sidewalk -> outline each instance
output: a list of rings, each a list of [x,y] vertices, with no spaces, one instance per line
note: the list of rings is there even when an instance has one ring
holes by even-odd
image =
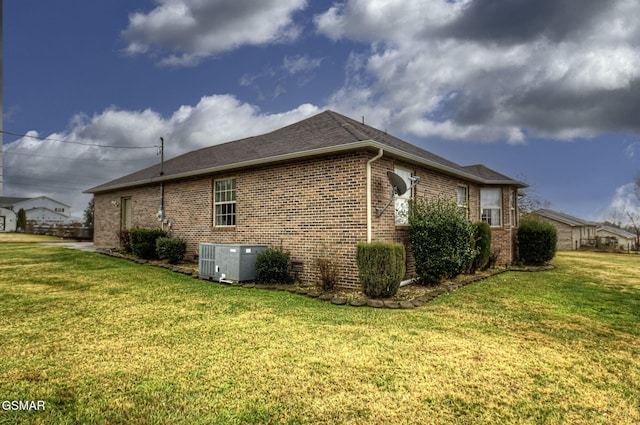
[[[73,249],[76,249],[89,252],[96,252],[99,250],[95,247],[93,242],[39,242],[39,244],[46,245],[58,246],[62,246]]]

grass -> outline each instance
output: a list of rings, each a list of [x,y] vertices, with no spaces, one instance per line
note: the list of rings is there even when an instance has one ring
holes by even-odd
[[[69,242],[69,240],[64,240],[59,237],[54,236],[40,235],[31,234],[23,233],[0,233],[0,243],[26,243],[49,242]]]
[[[640,277],[637,272],[640,257],[571,252],[558,254],[555,271],[536,273],[509,272],[463,288],[418,309],[408,311],[339,307],[288,293],[221,286],[118,259],[52,246],[0,244],[0,400],[45,400],[46,412],[0,412],[0,423],[8,423],[273,424],[337,423],[342,424],[475,424],[479,423],[538,424],[576,423],[597,424],[636,424],[640,422]]]

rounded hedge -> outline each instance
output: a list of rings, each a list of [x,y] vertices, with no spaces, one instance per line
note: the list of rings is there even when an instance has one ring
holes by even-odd
[[[180,238],[160,237],[156,241],[156,252],[159,259],[167,259],[170,264],[176,264],[183,259],[186,253],[186,241]]]
[[[491,254],[491,242],[492,240],[491,229],[488,223],[484,222],[478,222],[473,224],[474,229],[475,255],[471,263],[470,272],[474,273],[478,270],[483,270],[488,267]]]
[[[556,228],[550,224],[542,221],[530,219],[522,219],[517,232],[517,238],[520,261],[527,265],[542,265],[554,258],[556,252],[557,234]]]
[[[452,278],[463,272],[469,265],[474,253],[472,245],[473,227],[466,217],[466,212],[458,206],[455,200],[440,197],[433,199],[427,199],[421,198],[411,202],[409,214],[409,228],[408,235],[415,261],[416,271],[424,284],[436,284],[445,279]]]
[[[158,229],[133,229],[129,231],[130,244],[133,254],[143,259],[158,259],[156,248],[156,240],[161,237],[166,237],[167,233]]]
[[[292,280],[289,272],[290,270],[290,253],[279,249],[269,248],[257,255],[255,263],[256,277],[256,281],[260,283],[291,283]]]

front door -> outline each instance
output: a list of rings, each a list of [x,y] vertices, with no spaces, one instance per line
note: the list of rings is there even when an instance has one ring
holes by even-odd
[[[4,216],[0,216],[0,232],[4,232],[5,230],[6,217]]]

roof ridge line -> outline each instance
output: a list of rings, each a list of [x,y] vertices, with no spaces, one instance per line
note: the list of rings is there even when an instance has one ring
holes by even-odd
[[[327,110],[334,121],[340,124],[343,129],[353,136],[359,141],[370,140],[370,138],[363,132],[356,128],[350,121],[356,121],[347,117],[336,112],[331,110]]]

